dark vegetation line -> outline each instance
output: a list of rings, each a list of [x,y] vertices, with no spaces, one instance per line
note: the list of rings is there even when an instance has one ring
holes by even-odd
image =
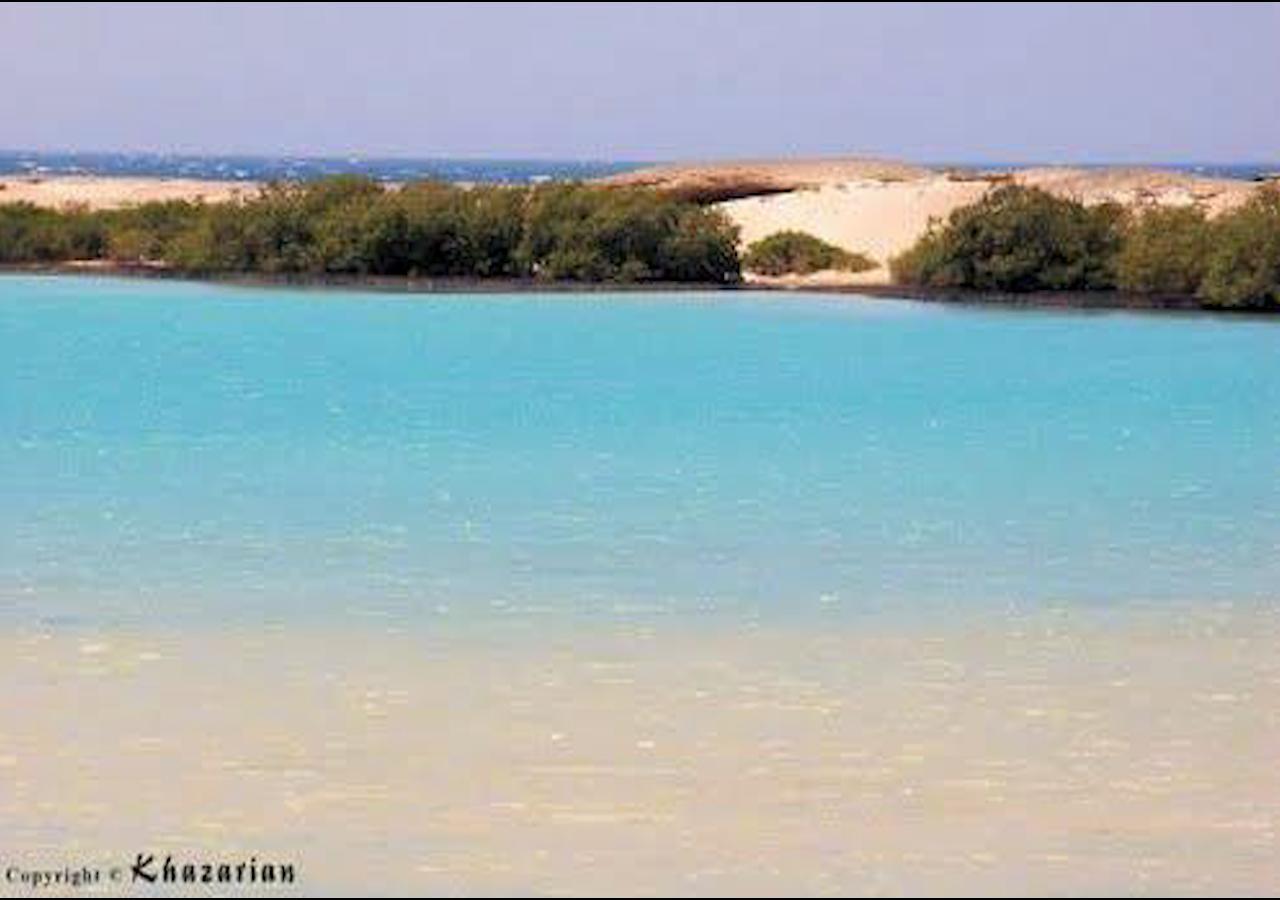
[[[467,187],[423,181],[396,190],[359,176],[341,176],[309,182],[272,184],[248,201],[212,204],[172,201],[106,211],[40,209],[28,204],[0,205],[0,263],[49,263],[71,260],[105,260],[120,263],[151,263],[189,274],[409,276],[419,278],[493,278],[599,282],[732,282],[740,279],[736,229],[717,211],[640,188],[605,189],[577,183],[524,188],[487,186]]]
[[[1265,187],[1239,208],[1209,220],[1199,208],[1153,208],[1135,213],[1113,204],[1090,206],[1025,187],[1005,186],[952,213],[945,223],[938,223],[910,250],[890,262],[895,282],[928,288],[1015,294],[1107,291],[1135,297],[1194,298],[1201,307],[1246,310],[1280,310],[1280,188]]]
[[[119,210],[45,209],[24,203],[0,204],[0,265],[37,265],[89,259],[190,275],[222,277],[467,279],[518,282],[643,284],[674,283],[725,285],[739,283],[743,267],[769,276],[837,268],[858,271],[874,265],[867,259],[797,231],[774,234],[738,253],[738,231],[720,211],[693,200],[644,187],[605,187],[576,183],[523,187],[413,183],[397,190],[360,176],[340,176],[309,182],[270,185],[250,200],[213,204],[181,201],[155,202]],[[1089,206],[1032,188],[1006,184],[934,225],[913,248],[889,262],[894,281],[908,288],[966,296],[1110,295],[1122,305],[1280,311],[1280,187],[1261,188],[1244,206],[1210,220],[1197,208],[1157,208],[1133,212],[1112,204]]]

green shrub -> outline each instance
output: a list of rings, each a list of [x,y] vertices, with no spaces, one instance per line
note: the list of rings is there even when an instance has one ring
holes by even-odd
[[[1115,259],[1121,243],[1122,209],[1110,204],[1088,207],[1076,201],[1059,198],[1039,189],[1006,184],[988,193],[980,201],[952,212],[945,224],[935,223],[915,246],[890,262],[893,278],[907,284],[1015,292],[1100,290],[1115,287]]]
[[[405,257],[403,215],[391,204],[371,197],[351,196],[319,213],[312,228],[309,264],[311,272],[365,275],[370,274],[405,274],[395,270],[398,261]]]
[[[1165,295],[1196,295],[1204,277],[1215,230],[1200,209],[1194,207],[1168,208],[1155,207],[1147,210],[1131,218],[1124,230],[1122,245],[1116,259],[1116,285],[1120,290],[1134,293]]]
[[[837,269],[853,272],[861,272],[875,268],[875,263],[863,254],[849,252],[805,232],[788,230],[777,232],[751,244],[742,259],[744,269],[766,275],[807,274],[817,271]]]
[[[171,257],[172,245],[203,213],[202,205],[183,201],[160,201],[108,212],[100,213],[107,232],[106,256],[118,261],[156,261]]]
[[[695,283],[730,283],[740,281],[740,260],[737,250],[738,228],[719,210],[692,208],[681,202],[681,210],[674,227],[667,231],[660,246],[658,260],[662,277],[671,281]]]
[[[178,270],[198,274],[225,272],[249,272],[257,270],[258,258],[249,236],[247,207],[238,201],[210,205],[182,232],[169,243],[165,261]]]
[[[523,274],[517,261],[517,253],[523,234],[523,217],[526,191],[504,187],[490,187],[478,186],[459,193],[459,220],[463,237],[458,248],[459,261],[462,272],[473,277],[515,277]]]
[[[525,211],[523,236],[516,254],[520,270],[539,278],[594,281],[669,281],[732,282],[741,277],[736,249],[737,231],[721,213],[644,188],[605,188],[574,184],[541,186],[530,193]]]
[[[22,202],[0,206],[0,262],[32,262],[55,258],[63,252],[61,243],[54,240],[54,235],[49,226],[49,211],[38,208],[31,203]]]
[[[73,207],[58,211],[41,208],[25,202],[0,205],[0,263],[42,263],[73,259],[98,259],[107,248],[107,234],[101,216],[81,207]]]
[[[1199,293],[1203,303],[1209,307],[1240,309],[1280,309],[1280,187],[1268,186],[1261,189],[1244,205],[1220,217],[1214,222],[1212,247]]]

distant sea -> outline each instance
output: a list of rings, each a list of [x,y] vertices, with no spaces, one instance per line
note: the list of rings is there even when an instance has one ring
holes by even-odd
[[[432,179],[457,182],[528,184],[551,180],[587,179],[633,170],[649,164],[642,161],[419,158],[259,156],[231,155],[185,155],[150,153],[59,152],[0,150],[0,175],[88,175],[187,178],[207,180],[256,181],[279,179],[309,179],[340,174],[361,174],[385,181]],[[1249,180],[1280,171],[1280,162],[1228,163],[1185,162],[1181,163],[1126,164],[1219,177]],[[964,162],[965,167],[992,169],[1017,169],[1046,163]],[[1085,167],[1102,167],[1106,164],[1089,164]]]
[[[183,155],[148,153],[107,153],[41,152],[0,150],[0,175],[86,175],[185,178],[205,180],[251,181],[310,179],[342,174],[360,174],[384,181],[431,179],[455,182],[501,183],[525,184],[551,180],[569,180],[599,177],[643,167],[641,162],[569,160],[323,157],[215,155]]]

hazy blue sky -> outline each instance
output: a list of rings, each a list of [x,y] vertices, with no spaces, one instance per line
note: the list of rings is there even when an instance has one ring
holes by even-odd
[[[987,5],[763,4],[186,5],[138,4],[0,6],[0,147],[432,156],[658,158],[863,153],[927,160],[1275,160],[1280,158],[1280,4]]]

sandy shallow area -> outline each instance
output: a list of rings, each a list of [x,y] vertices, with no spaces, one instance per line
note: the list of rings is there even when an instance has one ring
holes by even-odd
[[[7,864],[35,868],[127,865],[139,851],[201,861],[252,856],[295,863],[301,891],[424,893],[646,894],[1271,893],[1280,882],[1277,821],[1280,816],[1280,614],[1219,609],[1192,613],[1060,613],[930,626],[866,622],[827,627],[739,630],[709,625],[651,631],[564,631],[504,638],[315,628],[269,633],[9,633],[0,638],[0,824]],[[2,882],[0,892],[30,895]]]

